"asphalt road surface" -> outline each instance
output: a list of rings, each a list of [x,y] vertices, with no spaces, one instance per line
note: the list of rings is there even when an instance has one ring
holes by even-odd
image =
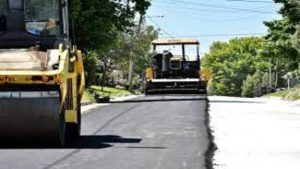
[[[66,148],[51,148],[46,146],[27,143],[24,145],[14,144],[7,147],[3,146],[0,150],[0,169],[58,169],[62,168],[77,169],[90,169],[94,168],[111,169],[205,169],[205,154],[209,146],[208,132],[205,122],[205,116],[208,103],[204,97],[194,96],[147,96],[124,102],[118,102],[105,106],[100,107],[84,115],[83,119],[82,132],[83,136],[78,140],[72,143],[68,144]]]

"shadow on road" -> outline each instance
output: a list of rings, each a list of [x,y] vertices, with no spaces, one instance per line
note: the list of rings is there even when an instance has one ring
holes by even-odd
[[[158,150],[163,149],[167,149],[167,147],[159,146],[129,146],[125,147],[116,147],[119,148],[134,149],[157,149]]]
[[[41,142],[34,141],[36,142],[20,141],[6,141],[1,143],[0,148],[1,149],[101,149],[108,148],[114,146],[111,144],[116,143],[129,143],[127,144],[134,143],[139,143],[143,140],[139,138],[124,138],[120,136],[110,135],[102,135],[104,136],[99,135],[95,135],[93,136],[81,136],[77,139],[72,141],[70,141],[64,146],[66,147],[57,147],[50,144],[52,143],[45,142],[41,143]]]
[[[92,149],[107,148],[113,146],[108,143],[139,143],[143,140],[139,138],[125,138],[118,136],[110,135],[106,135],[108,136],[82,136],[78,139],[74,141],[67,144],[65,148],[76,149]]]

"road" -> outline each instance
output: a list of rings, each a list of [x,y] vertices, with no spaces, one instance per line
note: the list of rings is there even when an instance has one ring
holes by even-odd
[[[92,169],[96,168],[109,169],[205,169],[205,154],[209,146],[208,132],[205,122],[205,118],[207,106],[207,102],[204,97],[194,96],[150,96],[146,97],[140,97],[134,100],[122,102],[116,102],[93,110],[83,116],[82,135],[78,141],[68,144],[66,148],[53,148],[37,145],[26,144],[21,146],[15,145],[0,148],[0,169],[22,169],[26,168],[35,169]]]
[[[252,99],[223,97],[209,97],[210,103],[210,108],[209,112],[211,119],[211,127],[214,131],[215,143],[218,148],[214,156],[215,169],[300,169],[300,105],[293,102],[283,101],[278,99],[256,98]]]

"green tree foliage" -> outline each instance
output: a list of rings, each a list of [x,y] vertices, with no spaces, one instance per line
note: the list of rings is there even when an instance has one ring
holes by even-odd
[[[132,58],[135,64],[134,73],[138,74],[142,74],[148,64],[149,64],[151,57],[150,51],[151,47],[151,42],[158,37],[158,33],[156,29],[152,26],[147,26],[142,28],[139,35],[134,34],[134,35],[128,33],[120,32],[118,34],[116,43],[113,44],[111,50],[105,53],[99,54],[100,52],[97,51],[88,53],[90,54],[86,56],[86,65],[85,65],[88,69],[88,74],[90,74],[88,77],[90,82],[94,84],[96,77],[95,75],[99,66],[96,63],[97,61],[103,63],[103,65],[108,65],[108,61],[110,64],[111,62],[113,67],[117,67],[120,70],[124,72],[128,72],[129,68],[129,60]],[[107,75],[107,72],[102,72],[102,73]]]
[[[253,37],[249,38],[233,39],[227,43],[221,42],[217,42],[212,45],[209,55],[208,53],[203,60],[203,65],[211,69],[213,73],[213,78],[209,88],[212,94],[239,96],[252,97],[255,88],[260,85],[265,85],[269,83],[268,68],[271,68],[272,74],[271,85],[277,87],[282,87],[285,82],[281,77],[288,72],[297,72],[294,74],[300,74],[300,68],[299,64],[300,60],[300,0],[274,0],[274,2],[283,5],[279,12],[282,16],[282,19],[265,22],[264,23],[268,28],[268,34],[265,39]]]
[[[248,75],[246,79],[246,80],[243,81],[242,92],[241,96],[242,95],[244,97],[254,97],[254,93],[256,88],[263,85],[263,84],[267,84],[267,80],[266,82],[263,82],[265,77],[269,77],[267,75],[269,74],[265,73],[266,76],[264,76],[262,72],[259,70],[257,71],[256,71],[254,75]]]
[[[295,49],[296,47],[296,51],[297,49],[300,54],[300,23],[297,27],[297,31],[296,32],[293,36],[292,39],[294,47]]]
[[[254,84],[253,83],[252,76],[250,75],[248,75],[246,79],[246,80],[243,81],[242,92],[242,94],[240,94],[244,97],[253,97]]]
[[[122,54],[126,54],[125,60],[122,62],[124,67],[128,70],[128,79],[127,83],[130,90],[132,90],[134,86],[138,86],[141,85],[139,81],[139,79],[143,77],[143,73],[146,67],[149,63],[151,59],[150,48],[151,50],[151,42],[158,37],[158,33],[157,30],[155,30],[153,26],[142,26],[137,28],[137,34],[134,34],[136,35],[128,37],[127,35],[128,40],[121,43],[121,49],[122,47],[123,46],[128,48]]]
[[[273,0],[277,3],[283,4],[282,5],[282,7],[279,12],[281,14],[283,18],[279,20],[276,20],[264,22],[267,27],[269,28],[268,30],[268,34],[266,37],[266,39],[273,43],[273,49],[277,50],[276,53],[280,58],[287,58],[283,61],[288,65],[286,71],[286,72],[296,70],[299,65],[300,54],[298,53],[295,42],[296,43],[297,41],[293,40],[293,35],[297,32],[296,25],[300,23],[300,2],[297,0]]]
[[[142,28],[140,33],[139,35],[123,34],[122,34],[120,39],[118,43],[118,47],[116,48],[115,49],[113,54],[116,62],[120,64],[122,70],[127,71],[128,71],[129,63],[129,59],[133,59],[133,60],[135,64],[135,72],[139,74],[143,72],[146,66],[148,65],[151,58],[150,56],[151,42],[158,37],[158,33],[156,29],[152,26],[147,26]]]
[[[71,20],[70,24],[71,30],[71,35],[73,43],[77,45],[79,49],[83,50],[86,55],[84,61],[87,74],[87,81],[89,85],[95,83],[97,70],[99,67],[99,62],[106,62],[114,60],[116,59],[113,57],[122,57],[125,55],[114,55],[114,51],[121,47],[119,44],[123,39],[123,34],[132,35],[136,26],[135,17],[138,12],[143,16],[150,5],[150,1],[146,0],[69,0],[70,6],[70,16]]]
[[[281,3],[283,5],[279,12],[284,18],[288,18],[292,24],[296,24],[300,22],[300,4],[299,0],[274,0],[275,3]]]
[[[98,60],[97,55],[95,51],[89,51],[91,52],[87,52],[86,56],[84,58],[84,63],[85,69],[86,75],[85,73],[86,79],[86,84],[89,86],[93,84],[95,84],[96,80],[97,69],[98,63],[97,65]]]
[[[87,50],[94,50],[96,49],[101,52],[106,52],[110,50],[112,46],[116,41],[119,32],[129,31],[130,27],[134,26],[134,20],[136,12],[143,14],[145,13],[146,9],[150,6],[150,2],[146,0],[128,0],[124,1],[118,0],[70,0],[71,21],[72,33],[73,39],[78,46],[82,49]]]
[[[211,94],[233,96],[241,96],[242,90],[242,86],[244,81],[248,75],[253,75],[257,70],[261,70],[263,72],[267,72],[269,64],[267,59],[262,55],[260,51],[263,50],[266,44],[265,40],[263,38],[255,37],[248,37],[246,38],[236,38],[229,41],[228,43],[224,42],[216,42],[211,46],[209,55],[207,53],[202,60],[202,66],[208,68],[212,71],[213,78],[210,84],[209,89]]]
[[[135,66],[135,70],[134,71],[139,74],[141,74],[149,64],[151,60],[152,56],[152,53],[150,53],[151,47],[151,42],[156,39],[158,38],[158,31],[152,26],[148,26],[144,28],[133,43],[134,44],[133,47],[134,48],[133,53],[133,58]]]

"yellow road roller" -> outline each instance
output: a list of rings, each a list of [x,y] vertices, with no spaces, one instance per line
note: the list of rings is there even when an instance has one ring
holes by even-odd
[[[69,33],[68,4],[68,0],[1,0],[0,3],[0,140],[21,139],[38,140],[57,145],[64,145],[67,136],[74,138],[80,135],[81,118],[80,103],[83,94],[85,82],[82,53],[71,42]]]

